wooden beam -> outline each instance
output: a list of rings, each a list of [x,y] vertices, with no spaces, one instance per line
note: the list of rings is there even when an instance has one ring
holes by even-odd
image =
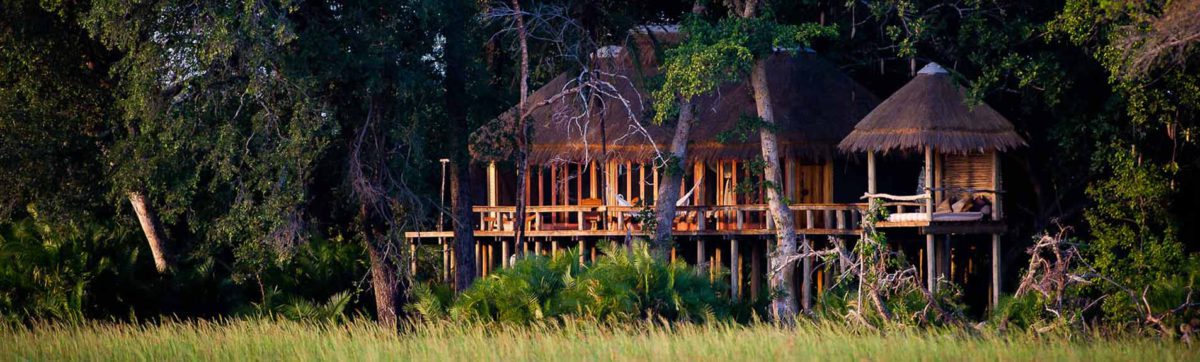
[[[707,268],[706,263],[707,260],[705,246],[705,241],[702,239],[697,239],[696,244],[696,267],[702,271]]]

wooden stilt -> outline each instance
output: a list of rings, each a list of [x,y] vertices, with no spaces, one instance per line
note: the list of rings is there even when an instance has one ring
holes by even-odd
[[[927,284],[928,288],[931,292],[936,291],[937,287],[936,282],[936,276],[937,272],[935,271],[937,255],[935,248],[934,236],[931,234],[926,234],[926,262]]]
[[[555,258],[557,256],[558,246],[557,240],[552,240],[551,243],[551,248],[550,252],[551,258]]]
[[[731,295],[734,300],[740,300],[740,277],[739,263],[738,243],[737,239],[730,239],[730,254],[731,270],[730,277]]]
[[[502,241],[502,250],[501,255],[502,259],[501,261],[502,267],[506,268],[511,267],[510,258],[510,249],[509,242],[506,240]]]
[[[696,242],[696,265],[698,270],[702,271],[706,270],[708,265],[705,247],[706,247],[704,239],[698,239]]]
[[[1000,234],[992,234],[991,253],[992,270],[991,271],[991,297],[992,307],[995,308],[999,302],[1001,290],[1001,276],[1000,253]]]
[[[410,244],[410,271],[411,275],[415,278],[417,271],[417,250],[418,244],[416,240],[413,240]]]
[[[542,243],[540,240],[536,241],[535,240],[534,247],[534,251],[533,249],[534,254],[539,256],[543,255],[542,248]]]
[[[722,259],[722,251],[719,245],[714,249],[714,261],[711,268],[710,267],[712,279],[715,281],[716,276],[719,272],[720,268],[724,267],[723,266]]]
[[[482,253],[482,245],[480,240],[476,240],[475,245],[475,260],[477,276],[481,277],[484,276],[483,272]]]
[[[802,276],[801,305],[803,310],[807,311],[811,309],[812,291],[812,257],[804,257],[802,260],[802,266],[803,278]],[[802,250],[807,253],[811,251],[811,242],[806,235],[801,235],[803,245]]]
[[[751,269],[750,280],[751,294],[750,298],[756,298],[759,296],[761,287],[761,281],[763,278],[762,264],[760,260],[763,251],[762,242],[756,241],[753,245],[753,251],[750,257],[751,259]]]
[[[450,250],[449,245],[444,238],[439,238],[439,243],[441,247],[442,253],[442,277],[443,283],[449,284],[451,277],[450,265],[452,265],[451,254]]]

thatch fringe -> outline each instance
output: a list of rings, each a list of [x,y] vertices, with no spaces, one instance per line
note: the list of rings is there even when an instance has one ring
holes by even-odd
[[[979,151],[1004,151],[1026,145],[1025,141],[1016,133],[1012,124],[987,104],[981,103],[972,105],[968,103],[965,90],[952,82],[948,73],[935,63],[930,63],[912,80],[885,100],[858,123],[853,131],[841,141],[838,147],[843,151],[850,152],[905,150],[918,150],[928,145],[947,153],[963,153]]]

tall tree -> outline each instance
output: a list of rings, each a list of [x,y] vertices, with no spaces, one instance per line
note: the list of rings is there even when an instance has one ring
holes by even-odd
[[[669,157],[663,160],[662,165],[663,171],[655,204],[655,229],[653,237],[653,248],[657,257],[664,258],[673,245],[673,226],[677,208],[677,202],[680,196],[687,156],[688,142],[695,119],[690,97],[685,97],[678,95],[672,95],[678,97],[679,105],[678,114],[669,150]],[[706,9],[704,1],[699,0],[694,3],[692,10],[692,16],[702,16]],[[656,118],[656,122],[661,123],[662,118]]]
[[[442,59],[445,65],[443,81],[443,94],[445,109],[450,127],[451,148],[447,150],[451,155],[452,168],[450,174],[452,217],[454,233],[455,275],[455,288],[459,291],[464,291],[473,283],[476,273],[475,267],[473,215],[473,202],[470,190],[472,183],[471,167],[472,158],[468,151],[469,136],[474,129],[469,121],[467,110],[469,106],[466,79],[474,50],[465,30],[472,26],[472,17],[476,12],[473,4],[465,1],[450,1],[445,4],[443,21],[440,32],[445,39]]]
[[[669,51],[664,67],[666,80],[654,96],[657,121],[683,110],[677,109],[677,96],[686,99],[712,91],[725,82],[742,80],[749,73],[758,112],[758,126],[763,149],[764,171],[764,187],[768,192],[769,212],[776,226],[777,246],[771,258],[770,285],[776,291],[771,310],[774,318],[781,322],[791,322],[798,311],[795,303],[793,281],[796,258],[795,232],[790,210],[779,189],[779,165],[775,136],[772,132],[774,121],[769,90],[766,85],[765,60],[779,48],[796,50],[808,46],[815,38],[831,36],[835,30],[817,24],[783,25],[770,20],[755,17],[757,2],[733,3],[735,16],[722,19],[714,25],[695,18],[685,22],[684,31],[686,38],[679,46]]]

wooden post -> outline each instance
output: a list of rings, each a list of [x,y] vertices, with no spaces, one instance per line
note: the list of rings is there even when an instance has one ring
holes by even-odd
[[[559,181],[558,170],[560,166],[552,164],[550,166],[550,180],[551,184],[550,191],[550,205],[554,206],[558,205]],[[551,214],[551,223],[559,223],[559,212],[555,212]]]
[[[638,179],[639,191],[638,196],[643,205],[650,206],[652,205],[649,200],[646,196],[646,167],[645,163],[638,163],[639,171],[639,181]]]
[[[936,292],[936,278],[935,263],[936,257],[934,238],[933,234],[926,234],[926,252],[925,254],[926,268],[927,288],[932,292]]]
[[[991,246],[992,250],[991,257],[992,267],[991,276],[992,280],[991,291],[991,303],[993,310],[998,306],[1001,290],[1000,246],[1000,234],[992,234],[992,242]]]
[[[594,160],[589,163],[589,178],[590,182],[589,189],[589,198],[598,198],[598,183],[596,167],[596,163]]]
[[[875,155],[873,151],[867,153],[867,166],[868,182],[867,186],[868,190],[868,193],[873,194],[877,193],[876,180],[876,176]]]
[[[496,206],[498,201],[497,178],[497,171],[495,162],[489,162],[487,169],[487,185],[488,191],[487,198],[488,206]]]
[[[762,243],[756,241],[753,245],[753,251],[751,255],[751,267],[750,284],[751,294],[750,298],[757,298],[760,292],[762,273],[762,265],[760,260],[760,256],[763,252]]]
[[[993,188],[996,192],[994,195],[993,205],[992,206],[993,220],[1003,220],[1002,196],[1001,194],[1002,188],[1001,161],[998,151],[992,151],[993,169]]]
[[[507,268],[512,266],[510,260],[510,252],[511,254],[509,243],[506,239],[502,243],[502,267]]]
[[[450,250],[449,245],[444,238],[439,238],[439,243],[441,247],[442,255],[442,278],[444,283],[449,284],[451,279],[450,265],[452,265],[451,254]]]
[[[543,255],[542,250],[542,242],[539,240],[534,242],[534,254],[539,256]]]
[[[482,241],[476,238],[475,247],[475,262],[476,266],[477,276],[481,277],[485,275],[483,273],[482,250]]]
[[[586,259],[586,251],[585,253],[586,241],[581,238],[577,238],[576,241],[579,254],[578,259],[579,257],[579,263],[581,266],[585,265]]]
[[[653,184],[652,191],[654,202],[658,201],[659,176],[659,172],[657,168],[654,168],[653,173]]]
[[[696,254],[697,252],[696,264],[697,268],[702,271],[706,268],[706,262],[707,260],[705,246],[705,241],[702,239],[698,239],[696,242]]]
[[[633,197],[632,178],[633,175],[632,164],[629,160],[625,162],[626,177],[625,194],[626,200],[632,202]]]
[[[714,250],[714,261],[710,270],[710,274],[711,278],[715,281],[715,277],[719,270],[722,265],[722,253],[720,247],[719,249],[719,244]]]
[[[411,274],[415,278],[417,271],[417,253],[418,241],[414,239],[410,244],[410,270]]]
[[[731,292],[732,299],[736,300],[740,300],[740,270],[738,267],[739,256],[738,249],[738,241],[735,239],[730,239],[730,250],[731,272],[730,278]]]
[[[488,265],[487,267],[489,275],[494,271],[495,266],[496,250],[494,243],[488,244],[488,251],[487,260]]]
[[[803,275],[802,279],[801,304],[803,310],[807,311],[811,309],[812,291],[812,260],[811,256],[802,258],[802,269]],[[803,245],[802,252],[807,253],[812,251],[811,242],[807,237],[807,235],[801,235]]]
[[[933,201],[934,205],[938,205],[946,196],[945,186],[942,181],[944,178],[943,170],[944,166],[944,162],[943,157],[934,156],[933,184],[932,182],[934,188],[943,189],[932,193]]]
[[[557,256],[558,246],[557,240],[552,240],[551,243],[551,249],[550,253],[552,259],[553,258]]]
[[[932,146],[925,146],[925,164],[924,191],[927,197],[925,199],[926,213],[929,221],[932,223],[933,206],[934,206],[932,197],[928,197],[932,195],[933,175],[933,159],[934,155]]]

